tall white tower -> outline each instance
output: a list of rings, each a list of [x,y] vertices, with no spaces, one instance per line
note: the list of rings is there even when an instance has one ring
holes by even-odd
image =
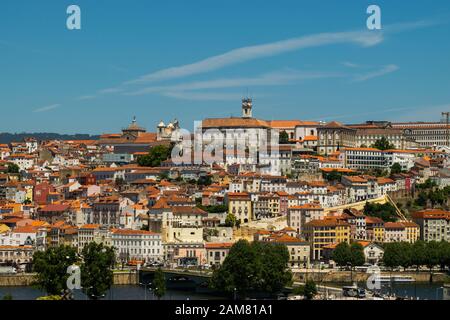
[[[252,99],[250,98],[243,98],[242,101],[242,118],[252,118]]]

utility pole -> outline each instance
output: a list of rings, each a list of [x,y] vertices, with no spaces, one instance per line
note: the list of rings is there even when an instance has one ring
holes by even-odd
[[[450,116],[450,112],[442,112],[442,116],[446,117],[445,118],[446,124],[446,131],[445,129],[446,137],[446,146],[449,147],[450,147],[450,141],[449,128]]]

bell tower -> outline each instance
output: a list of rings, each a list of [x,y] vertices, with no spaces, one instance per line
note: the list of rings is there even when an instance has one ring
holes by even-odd
[[[242,118],[252,118],[252,99],[250,98],[243,98],[242,101]]]

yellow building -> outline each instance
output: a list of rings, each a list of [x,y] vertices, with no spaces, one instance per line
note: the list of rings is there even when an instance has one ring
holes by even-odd
[[[384,241],[384,233],[385,229],[384,226],[384,222],[382,219],[375,217],[366,217],[366,223],[367,239],[372,242],[376,242],[381,243]]]
[[[10,231],[10,229],[7,225],[3,224],[0,224],[0,234]]]
[[[329,245],[344,242],[350,243],[350,224],[343,220],[336,217],[331,217],[321,220],[313,220],[305,224],[303,229],[305,239],[311,244],[311,254],[312,260],[320,260],[322,256],[323,247]]]
[[[413,222],[402,222],[405,227],[406,237],[406,241],[410,243],[414,243],[415,242],[419,239],[420,235],[420,229],[419,225]]]
[[[228,193],[228,202],[229,214],[233,214],[236,218],[236,219],[242,223],[246,223],[253,220],[252,203],[249,193]]]
[[[272,195],[268,200],[269,209],[271,212],[272,216],[276,216],[280,215],[280,197],[275,195]]]

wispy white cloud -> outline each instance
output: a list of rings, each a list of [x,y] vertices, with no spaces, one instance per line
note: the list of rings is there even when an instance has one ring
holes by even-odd
[[[33,112],[36,113],[47,112],[55,109],[60,107],[62,105],[58,104],[54,104],[50,105],[35,109]]]
[[[365,74],[359,75],[354,78],[353,82],[361,82],[388,74],[396,71],[399,70],[399,66],[392,64],[384,66],[381,69],[370,72]]]
[[[84,95],[79,97],[75,100],[88,100],[96,98],[96,95]]]
[[[238,87],[244,88],[242,87],[274,86],[291,84],[295,82],[303,80],[324,78],[339,77],[344,75],[338,73],[309,71],[283,70],[285,71],[280,71],[268,73],[254,77],[223,78],[206,81],[197,81],[165,86],[153,86],[125,93],[125,95],[141,95],[151,93],[174,92],[211,89],[218,89]]]
[[[347,67],[352,68],[358,68],[361,66],[358,64],[346,61],[344,62],[341,63],[341,64]]]
[[[266,57],[276,56],[281,54],[304,49],[323,46],[339,44],[355,44],[364,47],[369,47],[381,43],[386,35],[427,27],[442,23],[442,21],[423,21],[401,23],[384,26],[381,31],[373,31],[365,30],[342,32],[314,34],[295,38],[258,45],[248,46],[235,49],[188,64],[162,69],[125,82],[115,87],[101,90],[94,94],[86,97],[92,99],[105,94],[119,93],[136,95],[159,91],[163,87],[155,88],[145,88],[131,92],[124,90],[125,86],[136,84],[136,85],[172,79],[178,79],[194,75],[202,74],[214,71],[230,66]],[[384,74],[369,74],[361,76],[354,81],[362,81],[394,71],[391,66],[385,70],[381,70]],[[357,65],[348,62],[347,67],[357,67]],[[195,83],[190,86],[200,85]]]
[[[103,94],[114,93],[118,93],[123,91],[125,89],[117,87],[111,87],[113,88],[109,88],[103,89],[98,91],[98,94]]]
[[[265,57],[275,56],[284,53],[314,47],[344,43],[354,43],[366,47],[373,46],[383,41],[383,33],[370,31],[354,31],[350,32],[321,33],[259,45],[243,47],[226,52],[222,54],[210,57],[191,64],[163,69],[143,76],[137,79],[126,82],[125,84],[134,84],[179,78],[209,72],[233,65]]]

